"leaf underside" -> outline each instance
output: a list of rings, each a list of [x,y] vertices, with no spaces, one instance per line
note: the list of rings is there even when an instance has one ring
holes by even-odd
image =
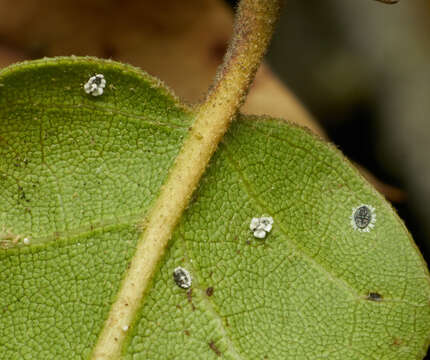
[[[430,329],[430,288],[427,268],[401,221],[381,196],[369,186],[335,148],[319,140],[302,129],[275,119],[239,116],[223,139],[175,232],[133,324],[129,326],[123,350],[123,359],[394,359],[423,359],[427,348]],[[25,63],[0,71],[0,359],[81,359],[90,356],[131,259],[148,210],[157,197],[193,121],[193,111],[181,104],[160,82],[129,66],[88,58],[65,58]],[[364,203],[375,208],[376,222],[370,232],[360,232],[351,225],[351,211]],[[256,239],[248,227],[252,218],[266,215],[274,218],[273,230],[262,240]],[[86,94],[82,88],[90,76],[103,73],[107,82],[104,95],[96,97]],[[176,286],[171,273],[180,265],[192,275],[192,287],[187,291]]]

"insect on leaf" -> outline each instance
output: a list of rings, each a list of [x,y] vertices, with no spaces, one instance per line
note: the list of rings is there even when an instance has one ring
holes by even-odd
[[[352,359],[422,359],[426,353],[430,330],[430,286],[427,268],[412,239],[392,208],[358,173],[337,149],[305,131],[282,120],[239,115],[219,146],[175,232],[131,324],[122,326],[127,335],[122,347],[123,359]],[[89,359],[101,331],[110,324],[104,322],[127,273],[140,233],[145,230],[145,216],[157,197],[193,121],[193,110],[182,104],[159,81],[130,66],[88,58],[62,58],[24,63],[0,71],[0,359]],[[98,74],[104,75],[105,85],[98,96],[86,92],[85,83]],[[261,226],[266,236],[255,237],[250,225],[253,219],[272,219]]]

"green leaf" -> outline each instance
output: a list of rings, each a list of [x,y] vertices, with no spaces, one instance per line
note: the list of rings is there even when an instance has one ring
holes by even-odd
[[[403,224],[383,198],[370,187],[334,147],[325,143],[302,129],[274,119],[241,116],[235,121],[219,147],[172,238],[133,323],[123,330],[128,334],[122,350],[124,359],[393,359],[423,359],[427,348],[430,330],[430,284],[427,268]],[[70,58],[29,62],[0,71],[0,359],[77,359],[90,357],[121,284],[127,270],[151,204],[155,201],[193,121],[193,112],[177,100],[160,82],[129,66],[87,58]],[[352,210],[364,204],[374,207],[375,221],[369,232],[358,231],[351,225]],[[264,239],[256,239],[250,229],[251,218],[266,215],[274,218],[273,228]],[[86,95],[83,85],[95,74],[103,74],[108,83],[102,96]],[[177,286],[171,273],[180,266],[190,272],[193,286],[187,290]]]

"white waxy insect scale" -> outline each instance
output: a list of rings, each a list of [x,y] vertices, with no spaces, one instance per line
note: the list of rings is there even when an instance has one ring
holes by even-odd
[[[192,279],[190,273],[185,269],[181,267],[176,267],[173,273],[173,277],[176,284],[180,287],[184,289],[186,289],[190,288],[192,283]]]
[[[29,245],[30,243],[30,239],[26,237],[26,238],[23,239],[23,243],[26,245]]]
[[[374,228],[376,221],[376,214],[374,206],[368,205],[363,204],[355,208],[354,207],[350,217],[352,229],[362,232],[370,232],[370,230]]]
[[[128,325],[124,325],[122,328],[122,329],[124,332],[128,331],[128,327],[129,329]]]
[[[106,81],[103,74],[97,74],[91,77],[90,77],[86,84],[84,85],[84,89],[87,94],[90,94],[94,96],[99,96],[103,94],[104,89],[106,85]]]
[[[268,232],[270,232],[272,228],[274,221],[272,217],[262,217],[260,218],[252,218],[250,225],[250,230],[253,231],[254,237],[261,239],[265,238]]]

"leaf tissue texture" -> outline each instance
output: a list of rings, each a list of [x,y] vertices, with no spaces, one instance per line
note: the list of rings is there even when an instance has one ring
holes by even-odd
[[[427,268],[403,224],[382,197],[371,188],[335,148],[319,140],[302,129],[274,119],[240,116],[233,124],[215,154],[176,230],[131,325],[123,330],[128,333],[122,348],[122,359],[382,359],[423,359],[430,335],[430,286]],[[0,72],[0,359],[87,359],[91,353],[117,294],[145,223],[144,219],[168,175],[193,120],[193,112],[179,101],[157,80],[129,66],[87,58],[63,58],[18,64]],[[249,228],[252,217],[271,216],[275,223],[264,239],[257,239]],[[103,74],[107,84],[102,95],[95,97],[85,93],[84,85],[94,74]],[[366,232],[354,225],[353,210],[365,204],[372,211]],[[193,278],[190,289],[179,288],[173,278],[173,271],[182,266]]]

